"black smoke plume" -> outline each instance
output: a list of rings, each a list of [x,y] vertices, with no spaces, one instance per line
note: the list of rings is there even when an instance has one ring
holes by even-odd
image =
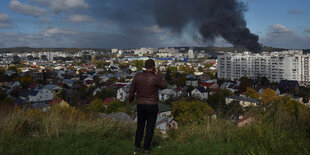
[[[137,35],[137,30],[143,30],[143,27],[153,26],[155,24],[162,28],[166,28],[177,34],[181,34],[185,32],[193,32],[199,36],[199,38],[206,42],[214,41],[215,38],[222,37],[230,43],[237,47],[245,47],[254,52],[259,52],[261,48],[258,42],[258,36],[251,33],[246,24],[244,17],[244,12],[247,11],[247,6],[240,0],[88,0],[97,5],[90,10],[94,10],[94,16],[103,18],[105,23],[109,23],[110,22],[119,25],[124,34],[128,36],[130,43],[134,43],[136,45],[145,45],[145,43],[155,44],[158,42],[150,40],[149,35]],[[197,35],[193,35],[193,40],[197,39]]]
[[[154,3],[154,14],[155,20],[160,27],[168,28],[174,32],[178,33],[182,33],[186,27],[186,26],[190,25],[194,29],[198,30],[204,41],[212,41],[216,38],[221,36],[230,43],[237,47],[245,47],[253,52],[260,52],[261,48],[260,44],[258,42],[258,36],[250,32],[250,31],[247,27],[246,22],[244,18],[244,12],[248,10],[244,3],[237,0],[155,0]]]

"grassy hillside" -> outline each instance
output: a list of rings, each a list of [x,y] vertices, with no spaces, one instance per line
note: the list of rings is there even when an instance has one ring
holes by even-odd
[[[29,111],[25,111],[18,109],[8,109],[2,110],[0,118],[0,154],[114,154],[133,154],[135,128],[134,124],[119,123],[108,120],[98,118],[95,114],[85,113],[72,108],[68,109],[58,109],[54,108],[45,113],[42,113],[35,110]],[[277,112],[263,115],[257,114],[255,122],[244,127],[238,127],[234,124],[228,121],[220,119],[215,120],[211,119],[201,124],[193,124],[186,126],[182,126],[177,130],[170,130],[169,134],[169,138],[162,138],[160,133],[157,131],[153,141],[151,154],[310,154],[310,149],[309,130],[307,130],[307,125],[304,120],[296,121]]]

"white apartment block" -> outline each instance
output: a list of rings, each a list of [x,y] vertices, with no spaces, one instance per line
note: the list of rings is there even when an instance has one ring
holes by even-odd
[[[188,50],[188,57],[189,59],[193,59],[195,57],[194,52],[193,50]]]
[[[236,80],[244,76],[254,79],[265,76],[272,82],[279,82],[282,80],[296,80],[302,85],[310,84],[310,71],[309,69],[310,55],[304,55],[302,50],[288,50],[290,51],[276,52],[264,52],[260,54],[254,54],[249,52],[239,53],[227,53],[223,55],[218,56],[218,78],[228,79],[232,80]]]
[[[140,56],[154,54],[154,53],[156,49],[150,48],[143,48],[135,50],[134,49],[134,54]]]

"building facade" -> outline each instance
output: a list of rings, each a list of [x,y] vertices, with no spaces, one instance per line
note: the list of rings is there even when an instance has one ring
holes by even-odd
[[[260,54],[254,54],[249,52],[239,53],[227,53],[223,55],[218,56],[218,78],[234,80],[239,80],[243,75],[253,79],[266,76],[270,82],[279,82],[282,80],[295,80],[302,84],[309,84],[310,80],[309,73],[309,67],[310,55],[304,55],[302,50],[288,50],[290,51],[276,52],[264,52]]]

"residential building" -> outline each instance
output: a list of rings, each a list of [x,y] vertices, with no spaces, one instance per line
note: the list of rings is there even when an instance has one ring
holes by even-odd
[[[117,90],[117,99],[123,102],[128,98],[129,94],[130,85],[127,85]]]
[[[191,86],[196,87],[198,86],[198,79],[196,78],[187,78],[186,83],[187,86]]]
[[[29,93],[28,100],[31,103],[40,102],[44,102],[51,101],[54,97],[52,91],[51,91],[47,89],[44,88],[36,91],[32,91]]]
[[[159,116],[163,116],[161,117],[166,116],[171,116],[172,114],[172,106],[160,103],[158,103],[158,107],[159,111],[157,115]]]
[[[178,125],[176,121],[172,118],[171,118],[164,116],[157,116],[156,123],[155,125],[156,129],[160,129],[159,130],[162,134],[166,135],[169,129],[174,128],[172,129],[177,129],[178,127]]]
[[[261,105],[260,104],[260,100],[247,97],[237,96],[230,96],[225,98],[225,103],[228,104],[229,104],[234,101],[238,101],[242,107],[257,106]]]
[[[306,84],[310,82],[309,61],[310,55],[303,55],[302,50],[288,50],[290,51],[276,52],[264,52],[261,54],[254,54],[249,52],[239,53],[229,53],[222,55],[218,56],[218,78],[233,80],[237,80],[244,76],[254,79],[261,77],[267,77],[270,82],[279,82],[282,80],[295,80],[301,83]]]
[[[172,89],[163,89],[165,90],[161,90],[159,93],[159,100],[161,101],[165,101],[169,99],[176,98],[177,97],[177,93]]]
[[[191,96],[192,96],[199,99],[204,101],[208,99],[208,91],[202,87],[197,87],[199,88],[195,88],[195,89],[191,91]]]
[[[54,96],[55,97],[59,97],[61,92],[62,88],[54,84],[49,84],[45,86],[44,85],[43,89],[47,89],[51,91],[52,91],[52,92]]]

